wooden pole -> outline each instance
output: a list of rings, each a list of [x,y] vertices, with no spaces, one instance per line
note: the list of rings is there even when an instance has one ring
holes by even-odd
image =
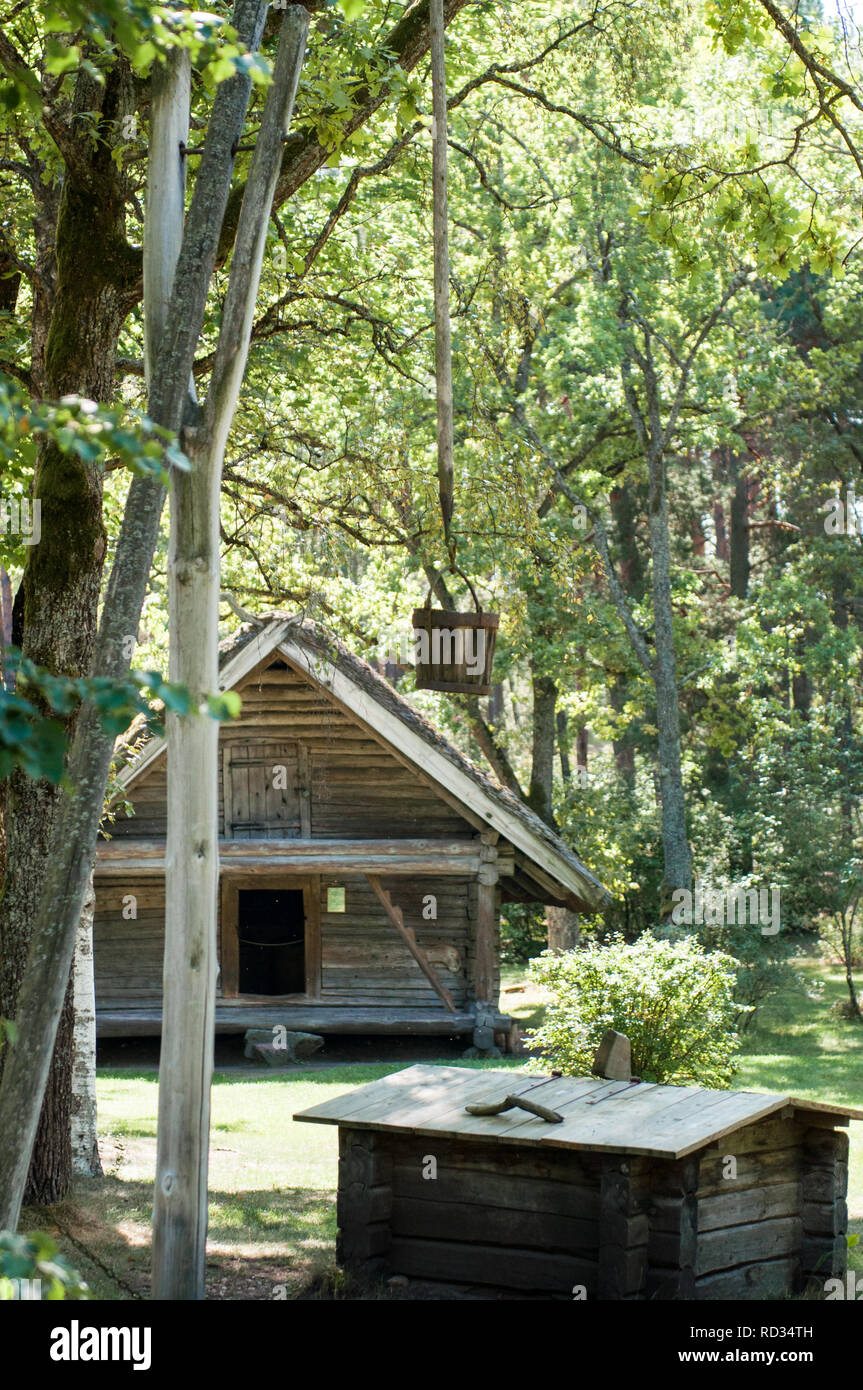
[[[203,1299],[205,1286],[209,1122],[214,1033],[218,872],[218,723],[200,711],[182,719],[168,716],[168,827],[166,857],[166,933],[156,1190],[154,1201],[153,1288],[156,1299]],[[218,686],[219,500],[224,453],[246,365],[271,208],[306,45],[309,16],[304,6],[286,6],[275,65],[244,193],[210,385],[199,429],[186,432],[192,471],[176,479],[171,504],[171,539],[168,568],[172,679],[183,683],[198,700]],[[267,8],[261,4],[256,30],[259,38]]]
[[[481,863],[478,875],[478,887],[474,985],[477,1004],[498,1007],[499,981],[497,916],[499,871],[497,846],[498,834],[493,831],[483,831],[481,835],[482,847],[480,853]]]
[[[449,541],[453,507],[454,482],[453,387],[449,293],[448,194],[447,106],[444,45],[444,0],[430,0],[430,35],[433,103],[433,215],[435,340],[438,466],[439,492],[445,537]]]

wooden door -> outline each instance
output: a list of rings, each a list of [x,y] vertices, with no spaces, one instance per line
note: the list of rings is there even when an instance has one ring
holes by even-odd
[[[320,877],[262,871],[253,875],[224,874],[221,887],[220,962],[220,995],[224,998],[237,998],[240,994],[240,893],[250,890],[303,892],[305,992],[291,995],[278,995],[270,989],[260,996],[243,996],[282,1001],[317,1000],[320,996],[321,969]]]

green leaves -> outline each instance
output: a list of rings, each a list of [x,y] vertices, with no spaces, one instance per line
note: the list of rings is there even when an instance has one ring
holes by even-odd
[[[20,1235],[4,1230],[0,1235],[0,1301],[9,1301],[23,1298],[46,1301],[75,1300],[86,1300],[91,1297],[88,1287],[79,1274],[58,1251],[58,1247],[51,1237],[42,1232]]]
[[[716,42],[721,44],[727,54],[734,55],[748,42],[758,44],[763,42],[770,28],[770,21],[756,0],[708,0],[705,11],[705,17],[708,28],[714,32]]]
[[[76,456],[86,463],[93,464],[113,458],[134,473],[158,478],[166,484],[170,482],[170,469],[189,470],[188,461],[171,433],[156,425],[140,412],[125,408],[100,406],[93,401],[77,396],[64,397],[59,403],[30,401],[16,382],[0,372],[0,459],[14,466],[16,457],[24,449],[29,455],[34,437],[49,438],[63,453]]]
[[[54,76],[76,69],[81,60],[81,43],[65,44],[57,35],[71,35],[108,54],[118,50],[127,56],[137,76],[146,76],[154,61],[163,59],[172,48],[181,47],[189,51],[193,61],[201,70],[205,84],[211,87],[241,71],[250,71],[254,82],[263,83],[270,81],[270,66],[261,56],[246,54],[237,43],[237,32],[215,11],[191,10],[181,5],[148,3],[144,0],[101,0],[97,8],[77,0],[52,0],[41,6],[46,34],[46,69]],[[98,65],[92,69],[99,81],[101,76]]]
[[[45,68],[50,75],[57,76],[76,69],[80,60],[81,50],[77,45],[68,45],[49,35],[45,45]]]
[[[220,694],[208,696],[206,702],[208,711],[211,717],[221,722],[236,718],[240,715],[242,704],[241,698],[236,691],[231,690]]]
[[[72,678],[58,675],[23,658],[17,648],[7,648],[3,655],[5,685],[0,685],[0,779],[9,775],[17,767],[36,780],[43,778],[56,785],[62,781],[67,750],[66,721],[86,700],[96,708],[105,731],[115,737],[124,732],[135,719],[143,715],[150,734],[162,733],[165,711],[182,718],[197,714],[223,721],[233,718],[240,712],[240,697],[233,691],[196,698],[183,684],[165,681],[159,671],[132,672],[122,681],[104,677]]]

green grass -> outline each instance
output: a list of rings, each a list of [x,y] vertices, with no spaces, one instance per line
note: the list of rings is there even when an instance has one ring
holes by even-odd
[[[209,1184],[208,1296],[265,1299],[293,1295],[317,1284],[333,1282],[338,1141],[336,1127],[293,1122],[292,1114],[402,1069],[396,1062],[363,1063],[274,1074],[248,1075],[216,1072],[212,1094]],[[99,1298],[146,1297],[150,1264],[150,1225],[155,1171],[158,1093],[157,1074],[151,1070],[102,1070],[97,1075],[100,1145],[105,1174],[103,1179],[77,1182],[74,1198],[47,1212],[26,1211],[21,1229],[49,1229]],[[455,1062],[448,1057],[446,1064],[476,1068],[525,1066],[521,1059]]]
[[[843,973],[820,962],[808,961],[801,964],[801,973],[806,988],[783,995],[760,1011],[755,1026],[745,1034],[737,1085],[743,1088],[781,1092],[812,1100],[842,1103],[863,1109],[863,1026],[835,1017],[830,1006],[848,998]],[[850,1149],[848,1204],[852,1230],[863,1235],[863,1121],[849,1125]],[[858,1256],[857,1265],[863,1269],[863,1263]]]
[[[216,1072],[212,1096],[208,1293],[213,1298],[293,1297],[316,1285],[333,1286],[338,1141],[336,1127],[293,1122],[296,1112],[401,1069],[395,1062],[362,1063],[258,1075]],[[146,1297],[149,1272],[150,1219],[156,1156],[157,1079],[154,1071],[101,1070],[97,1081],[102,1155],[107,1175],[102,1180],[78,1183],[74,1198],[47,1213],[29,1212],[24,1228],[54,1229],[62,1249],[79,1265],[97,1296],[108,1298]],[[802,968],[805,990],[791,992],[763,1010],[745,1037],[737,1083],[742,1088],[773,1091],[863,1107],[863,1029],[830,1013],[832,1004],[845,996],[842,974],[810,961]],[[850,1127],[849,1213],[852,1231],[863,1232],[863,1123]],[[539,998],[529,992],[504,995],[504,1007],[527,1021],[536,1016]],[[523,1060],[452,1063],[447,1065],[522,1068]],[[505,984],[524,981],[525,971],[514,968],[505,971]],[[852,1254],[852,1265],[863,1270],[863,1242]]]

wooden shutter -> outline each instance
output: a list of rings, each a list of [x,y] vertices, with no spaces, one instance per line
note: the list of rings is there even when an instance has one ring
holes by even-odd
[[[230,839],[276,839],[300,837],[302,829],[301,798],[299,784],[299,752],[297,743],[230,743],[224,750],[224,802],[225,836]]]

